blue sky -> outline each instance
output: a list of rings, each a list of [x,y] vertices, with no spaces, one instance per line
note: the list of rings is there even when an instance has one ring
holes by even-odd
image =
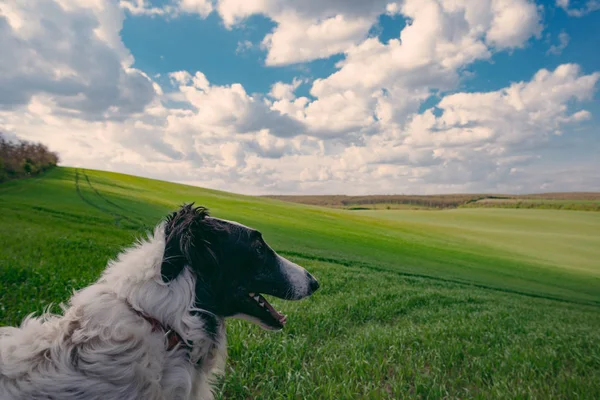
[[[166,77],[170,72],[184,70],[189,72],[202,71],[210,81],[218,85],[241,83],[249,93],[267,93],[273,84],[280,81],[289,82],[299,76],[311,79],[328,76],[335,71],[335,63],[341,59],[343,55],[333,55],[327,58],[289,66],[265,67],[266,50],[260,48],[260,42],[274,27],[274,23],[268,18],[258,15],[253,15],[241,26],[230,29],[225,28],[222,19],[216,14],[212,14],[205,18],[188,14],[172,19],[158,18],[154,16],[141,16],[125,20],[122,32],[123,41],[135,57],[134,66],[153,75],[160,74]],[[388,24],[386,29],[394,29],[396,36],[399,32],[399,23]],[[251,48],[237,49],[240,44],[248,41],[252,44]],[[308,96],[308,86],[304,85],[298,92]]]
[[[20,62],[0,62],[5,77],[0,86],[0,131],[27,139],[44,141],[59,151],[65,164],[95,167],[247,193],[430,193],[472,191],[535,192],[555,190],[599,190],[600,106],[598,84],[600,77],[600,1],[483,0],[479,2],[436,0],[374,1],[304,0],[181,0],[65,1],[43,0],[25,4],[12,0],[0,16],[0,29],[7,34],[0,50]],[[98,150],[84,156],[76,144]],[[577,179],[570,179],[566,171],[576,171]],[[41,21],[24,29],[25,21]]]
[[[250,92],[266,93],[275,82],[289,81],[298,76],[313,78],[326,77],[336,70],[335,63],[344,57],[340,54],[310,62],[286,66],[266,67],[264,63],[266,50],[260,48],[260,41],[276,26],[268,17],[253,15],[241,25],[227,30],[218,14],[213,13],[206,18],[188,14],[171,19],[149,16],[130,17],[125,20],[121,34],[123,41],[135,57],[134,66],[153,75],[158,73],[165,75],[175,70],[202,71],[212,83],[222,85],[239,82]],[[572,18],[552,1],[537,1],[544,9],[544,30],[541,37],[529,40],[524,48],[495,53],[489,60],[480,61],[466,67],[474,76],[464,80],[462,88],[468,91],[480,91],[497,90],[515,81],[527,80],[541,68],[553,69],[562,63],[577,62],[586,73],[597,71],[600,65],[600,13],[592,13],[583,18]],[[398,37],[406,22],[402,16],[390,16],[381,14],[369,34],[384,42]],[[558,36],[562,31],[570,36],[569,44],[557,55],[546,54],[550,46],[560,43]],[[250,50],[237,52],[238,43],[248,41],[254,45]],[[148,2],[158,6],[166,2]]]

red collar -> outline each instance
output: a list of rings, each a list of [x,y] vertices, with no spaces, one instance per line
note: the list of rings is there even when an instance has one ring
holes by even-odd
[[[167,350],[170,351],[178,345],[182,343],[184,347],[189,348],[187,344],[179,334],[174,330],[172,328],[166,327],[157,320],[156,319],[146,315],[139,311],[133,310],[151,324],[153,332],[162,331],[166,333],[167,339]]]

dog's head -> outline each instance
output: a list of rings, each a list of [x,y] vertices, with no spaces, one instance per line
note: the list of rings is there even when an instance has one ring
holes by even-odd
[[[319,286],[317,280],[303,268],[279,255],[266,243],[259,231],[234,222],[210,217],[205,208],[185,204],[181,209],[168,217],[165,226],[166,245],[161,271],[163,280],[168,281],[176,278],[186,267],[191,269],[196,278],[196,303],[198,307],[221,317],[235,317],[249,320],[258,324],[265,329],[277,330],[282,328],[286,321],[286,317],[274,309],[261,294],[266,294],[288,300],[299,300],[312,294]]]

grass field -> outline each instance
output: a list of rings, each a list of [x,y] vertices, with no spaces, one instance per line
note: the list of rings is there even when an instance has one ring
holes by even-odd
[[[503,208],[519,208],[542,209],[567,210],[584,211],[600,211],[600,200],[587,200],[584,198],[564,199],[548,198],[509,198],[505,199],[485,198],[465,205],[463,207]]]
[[[10,182],[0,188],[0,324],[16,324],[29,312],[40,311],[47,303],[65,301],[72,291],[94,281],[108,260],[180,203],[191,201],[210,207],[215,216],[235,220],[260,229],[275,249],[309,269],[321,281],[322,289],[304,302],[272,301],[290,318],[284,332],[269,333],[245,322],[232,321],[228,324],[229,358],[227,374],[218,387],[218,397],[233,399],[248,398],[540,398],[600,398],[600,225],[600,214],[574,211],[493,209],[355,211],[335,210],[238,195],[105,172],[58,168],[39,178]]]

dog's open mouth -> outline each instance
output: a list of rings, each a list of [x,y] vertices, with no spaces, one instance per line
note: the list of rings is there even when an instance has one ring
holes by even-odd
[[[282,329],[287,320],[286,316],[278,311],[260,294],[252,292],[248,294],[248,302],[252,305],[248,311],[249,316],[258,319],[260,323],[260,325],[267,329],[276,330]]]

